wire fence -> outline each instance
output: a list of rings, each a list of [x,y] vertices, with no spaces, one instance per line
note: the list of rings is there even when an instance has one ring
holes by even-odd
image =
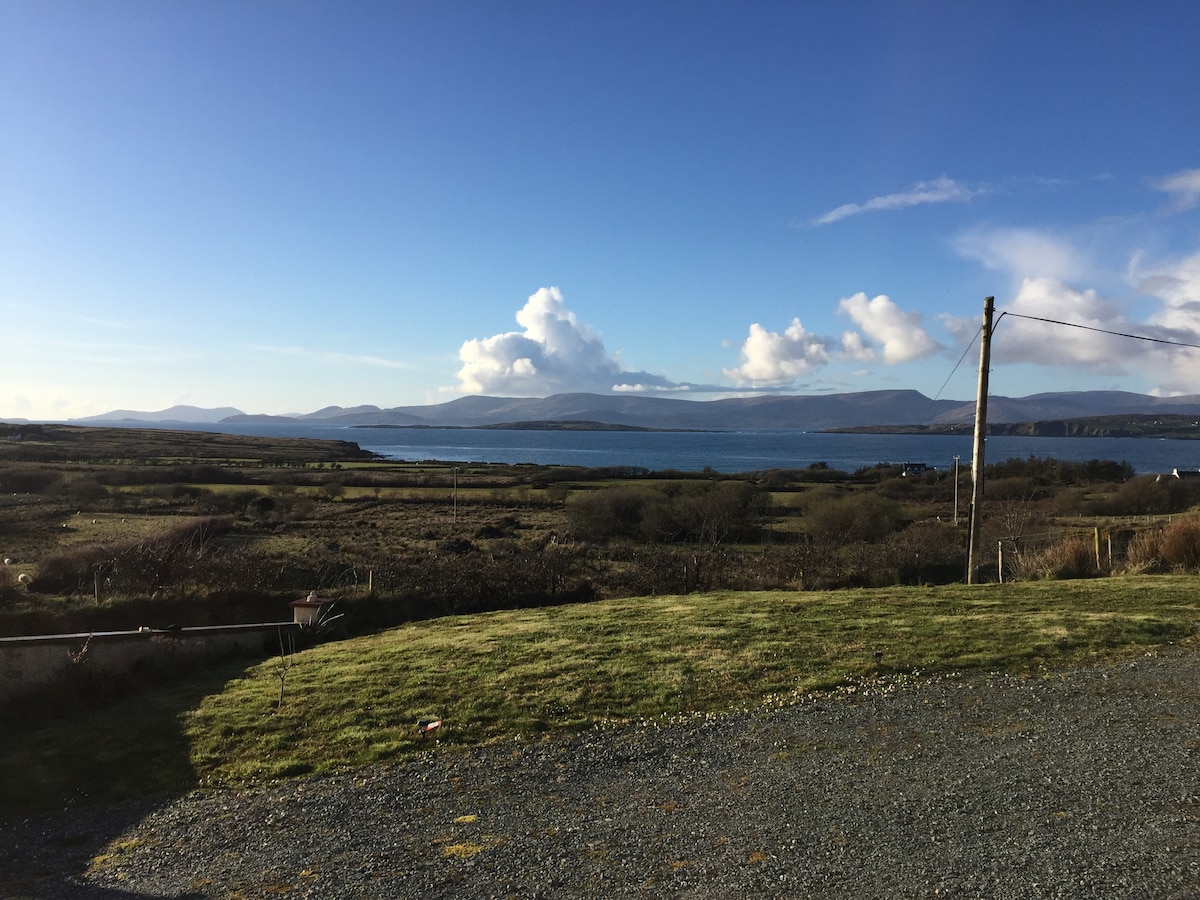
[[[1193,571],[1200,567],[1200,516],[1174,515],[1112,517],[1083,526],[996,539],[995,546],[997,574],[1000,582],[1046,578],[1081,577],[1125,572],[1175,569]]]

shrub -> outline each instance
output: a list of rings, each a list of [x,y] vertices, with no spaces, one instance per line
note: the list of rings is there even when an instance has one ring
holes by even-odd
[[[1176,568],[1192,571],[1200,570],[1200,520],[1188,518],[1177,520],[1165,528],[1162,534],[1161,552],[1164,559]]]
[[[1162,550],[1162,531],[1158,529],[1146,529],[1136,533],[1127,545],[1126,554],[1126,561],[1127,569],[1132,572],[1152,572],[1160,570],[1166,566]]]
[[[1101,512],[1106,515],[1120,516],[1172,514],[1186,510],[1200,498],[1200,485],[1169,476],[1163,477],[1148,475],[1134,478],[1121,485],[1101,507]]]
[[[0,469],[0,492],[7,493],[45,493],[60,481],[60,474],[50,470],[33,468],[11,469]]]
[[[583,540],[602,541],[617,538],[638,539],[650,542],[696,542],[715,547],[727,540],[748,537],[766,509],[770,495],[750,484],[707,481],[701,483],[650,488],[619,486],[595,491],[577,492],[571,496],[567,506],[568,518],[574,534]]]
[[[1006,561],[1012,560],[1006,567],[1006,576],[1015,580],[1054,580],[1090,577],[1097,574],[1094,542],[1082,536],[1072,536],[1043,548],[1011,553]]]
[[[94,478],[88,477],[79,477],[66,484],[66,493],[75,501],[81,504],[93,504],[103,499],[108,493],[107,489]]]
[[[276,501],[273,497],[265,495],[257,495],[248,502],[245,511],[246,515],[260,522],[267,521],[276,507]]]
[[[598,502],[593,511],[599,515],[598,527],[608,536],[637,537],[641,532],[641,526],[647,507],[652,504],[663,502],[663,496],[659,493],[632,487],[618,487],[599,491],[592,495]]]
[[[94,574],[111,558],[112,548],[93,543],[80,543],[48,554],[39,561],[37,576],[37,588],[43,592],[67,594],[92,590]]]
[[[1074,462],[1058,460],[1051,457],[1039,458],[1031,454],[1027,459],[1013,458],[985,466],[985,475],[988,481],[998,478],[1024,478],[1039,484],[1070,484],[1093,483],[1104,481],[1123,482],[1135,476],[1133,468],[1127,461],[1119,462],[1093,459],[1086,462]]]
[[[134,594],[183,587],[188,580],[194,582],[198,563],[210,548],[212,540],[232,527],[232,517],[203,517],[182,523],[156,536],[115,544],[84,543],[71,546],[45,556],[38,565],[38,582],[44,591],[67,594],[93,591],[98,578],[107,590]]]
[[[170,471],[169,480],[175,483],[220,484],[239,483],[245,478],[238,472],[231,468],[208,464],[175,465]]]
[[[204,492],[197,497],[195,507],[199,512],[209,516],[214,516],[230,514],[239,515],[247,512],[251,504],[258,499],[268,499],[255,490],[247,489],[228,491],[210,491],[199,489]]]
[[[940,521],[927,521],[913,524],[901,531],[890,535],[888,539],[889,568],[895,571],[897,582],[904,584],[946,584],[964,580],[966,564],[966,530]]]
[[[876,491],[879,495],[893,500],[900,501],[911,499],[918,488],[912,479],[902,478],[894,478],[881,483]]]
[[[838,546],[858,542],[873,542],[881,540],[904,524],[901,508],[895,501],[869,493],[856,493],[848,495],[820,495],[809,501],[804,512],[805,530],[819,545]]]

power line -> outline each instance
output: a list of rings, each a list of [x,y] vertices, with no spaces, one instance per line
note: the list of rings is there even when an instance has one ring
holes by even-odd
[[[1064,321],[1003,311],[992,326],[993,334],[1001,319],[1008,316],[1086,330],[1130,339],[1195,349],[1200,349],[1200,344],[1189,343],[1120,332]],[[965,349],[943,384],[930,402],[931,410],[957,371],[963,363],[982,331],[981,326]]]
[[[958,361],[939,390],[931,400],[930,409],[938,399],[963,362],[982,332],[982,326],[980,326],[975,335],[964,350]]]
[[[1200,349],[1200,344],[1196,344],[1151,337],[1108,330],[1080,324],[1040,317],[1007,312],[1001,313],[993,329],[998,326],[999,320],[1006,316],[1010,316],[1081,329],[1110,335],[1156,343],[1196,349]]]

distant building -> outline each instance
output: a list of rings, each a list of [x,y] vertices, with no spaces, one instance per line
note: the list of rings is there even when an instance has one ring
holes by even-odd
[[[1200,470],[1191,470],[1174,468],[1170,474],[1160,474],[1156,476],[1156,482],[1160,482],[1165,478],[1169,478],[1174,477],[1180,479],[1200,478]]]
[[[905,462],[903,465],[902,476],[909,477],[920,475],[930,471],[931,467],[923,463],[917,463]]]

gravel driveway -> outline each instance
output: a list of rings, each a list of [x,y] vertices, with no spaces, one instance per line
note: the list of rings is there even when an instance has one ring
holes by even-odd
[[[1046,677],[971,676],[884,679],[776,709],[642,724],[535,743],[513,741],[465,754],[441,752],[336,777],[308,778],[246,790],[199,791],[164,802],[13,823],[0,829],[0,884],[6,896],[110,898],[151,897],[711,897],[744,894],[773,897],[885,898],[1200,897],[1200,648],[1190,647]]]

